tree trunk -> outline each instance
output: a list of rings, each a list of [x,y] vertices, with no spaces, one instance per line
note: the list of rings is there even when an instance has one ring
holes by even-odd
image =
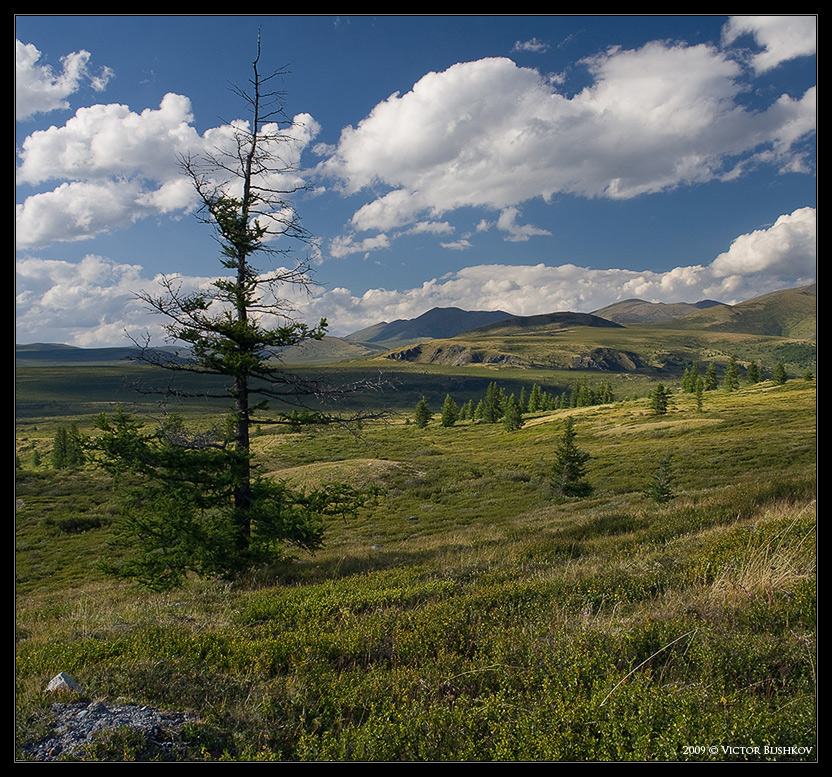
[[[243,546],[247,545],[251,530],[251,524],[250,511],[252,503],[250,457],[250,427],[249,394],[247,380],[243,377],[236,377],[235,382],[235,406],[236,418],[235,441],[238,451],[242,455],[239,465],[238,481],[234,491],[234,500],[240,536],[239,542]]]

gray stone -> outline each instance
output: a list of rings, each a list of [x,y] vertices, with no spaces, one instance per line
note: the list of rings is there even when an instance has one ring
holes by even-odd
[[[82,693],[83,689],[77,681],[72,677],[64,672],[60,672],[47,685],[46,690],[51,692],[62,691],[71,691],[77,693]]]

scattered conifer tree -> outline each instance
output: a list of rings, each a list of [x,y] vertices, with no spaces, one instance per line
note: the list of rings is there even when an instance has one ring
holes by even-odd
[[[503,422],[504,428],[508,431],[515,431],[520,429],[523,425],[522,411],[518,402],[515,398],[514,394],[511,394],[506,401],[503,417]]]
[[[534,383],[529,397],[527,409],[529,413],[537,412],[542,409],[542,391],[540,386],[536,383]]]
[[[714,362],[712,360],[707,367],[704,379],[704,391],[710,391],[718,388],[718,381],[716,369]]]
[[[612,385],[610,382],[603,382],[598,385],[597,392],[598,396],[597,397],[599,403],[606,404],[614,402],[614,393]]]
[[[784,385],[787,379],[787,374],[784,366],[782,362],[778,362],[773,369],[772,376],[773,382],[777,385]]]
[[[723,380],[723,386],[728,391],[735,391],[739,389],[740,385],[739,369],[738,368],[736,357],[732,355],[726,368]]]
[[[650,485],[645,492],[646,496],[659,503],[666,503],[674,497],[673,488],[674,477],[671,471],[671,456],[667,455],[661,460]]]
[[[660,415],[667,413],[671,394],[670,389],[659,382],[650,394],[651,407],[655,414]]]
[[[441,423],[443,427],[451,427],[459,420],[460,414],[459,407],[449,394],[445,398],[441,412]]]
[[[57,429],[53,439],[53,445],[51,458],[53,467],[57,469],[80,467],[85,463],[84,440],[74,423],[69,428],[61,426]]]
[[[685,369],[680,385],[681,390],[686,393],[695,393],[698,380],[701,378],[700,373],[700,364],[698,360]]]
[[[701,375],[697,375],[695,386],[695,392],[697,411],[702,413],[703,407],[704,380]]]
[[[482,412],[481,419],[486,423],[496,423],[502,418],[505,399],[505,393],[496,382],[491,382],[487,389],[485,397],[482,402]]]
[[[414,413],[414,423],[419,428],[425,428],[433,417],[427,401],[424,395],[417,404]]]
[[[563,433],[556,449],[551,482],[556,493],[568,497],[579,497],[588,496],[592,491],[592,486],[585,480],[586,466],[590,458],[589,454],[579,449],[575,443],[576,435],[573,418],[569,417],[566,421]]]

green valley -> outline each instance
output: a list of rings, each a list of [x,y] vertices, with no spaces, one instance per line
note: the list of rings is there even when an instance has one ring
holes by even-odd
[[[258,428],[252,438],[253,459],[263,477],[307,487],[334,482],[379,486],[379,497],[354,517],[329,520],[323,547],[315,553],[295,551],[229,580],[191,578],[182,589],[154,593],[106,576],[98,562],[118,558],[119,493],[108,475],[88,461],[57,467],[53,454],[60,428],[95,436],[94,417],[122,406],[150,426],[171,408],[197,427],[223,416],[221,402],[162,408],[126,385],[158,378],[153,369],[119,362],[73,360],[66,352],[35,360],[18,353],[16,448],[16,750],[19,760],[35,760],[32,745],[50,734],[53,701],[128,703],[191,714],[186,725],[155,739],[125,727],[104,731],[78,749],[54,753],[54,760],[76,761],[813,761],[817,760],[816,542],[816,365],[812,289],[785,292],[740,305],[686,310],[681,317],[616,324],[612,310],[599,326],[557,315],[531,320],[512,318],[439,339],[426,339],[324,361],[296,359],[292,369],[345,382],[374,373],[384,377],[384,389],[351,400],[351,407],[385,412],[357,427]],[[443,425],[443,402],[449,395],[459,408],[476,406],[495,385],[502,400],[524,397],[519,429],[467,412]],[[568,420],[585,459],[586,494],[568,496],[558,490],[557,454]],[[73,676],[85,690],[57,699],[45,686],[60,671]],[[683,385],[693,364],[702,378],[713,361],[718,387],[696,391]],[[424,396],[432,415],[423,427],[414,423],[414,408]],[[733,362],[740,367],[737,388],[722,383]],[[667,389],[666,406],[650,401],[659,383]],[[530,408],[528,397],[539,389],[548,400]],[[577,399],[581,384],[594,399]]]

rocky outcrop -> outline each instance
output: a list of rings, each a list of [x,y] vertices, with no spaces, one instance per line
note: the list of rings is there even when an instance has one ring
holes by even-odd
[[[609,371],[634,371],[643,366],[640,360],[635,354],[608,348],[596,348],[588,354],[581,355],[573,357],[571,365],[572,369],[593,369]]]
[[[177,736],[187,721],[195,720],[192,713],[163,711],[146,705],[132,704],[109,705],[97,700],[92,702],[83,698],[86,694],[82,686],[68,674],[61,672],[50,681],[45,689],[63,700],[52,703],[50,710],[52,721],[47,735],[38,741],[25,743],[21,748],[26,760],[39,761],[52,761],[60,759],[83,760],[85,748],[92,744],[98,735],[121,728],[127,728],[138,734],[145,741],[148,751],[160,754],[170,754],[182,746]]]
[[[386,354],[385,358],[400,361],[418,361],[422,353],[422,345],[417,345],[411,347],[398,350]]]
[[[523,360],[513,355],[499,352],[473,348],[469,346],[457,344],[423,344],[397,350],[387,354],[386,358],[401,361],[429,363],[453,366],[463,366],[471,364],[523,364]]]

